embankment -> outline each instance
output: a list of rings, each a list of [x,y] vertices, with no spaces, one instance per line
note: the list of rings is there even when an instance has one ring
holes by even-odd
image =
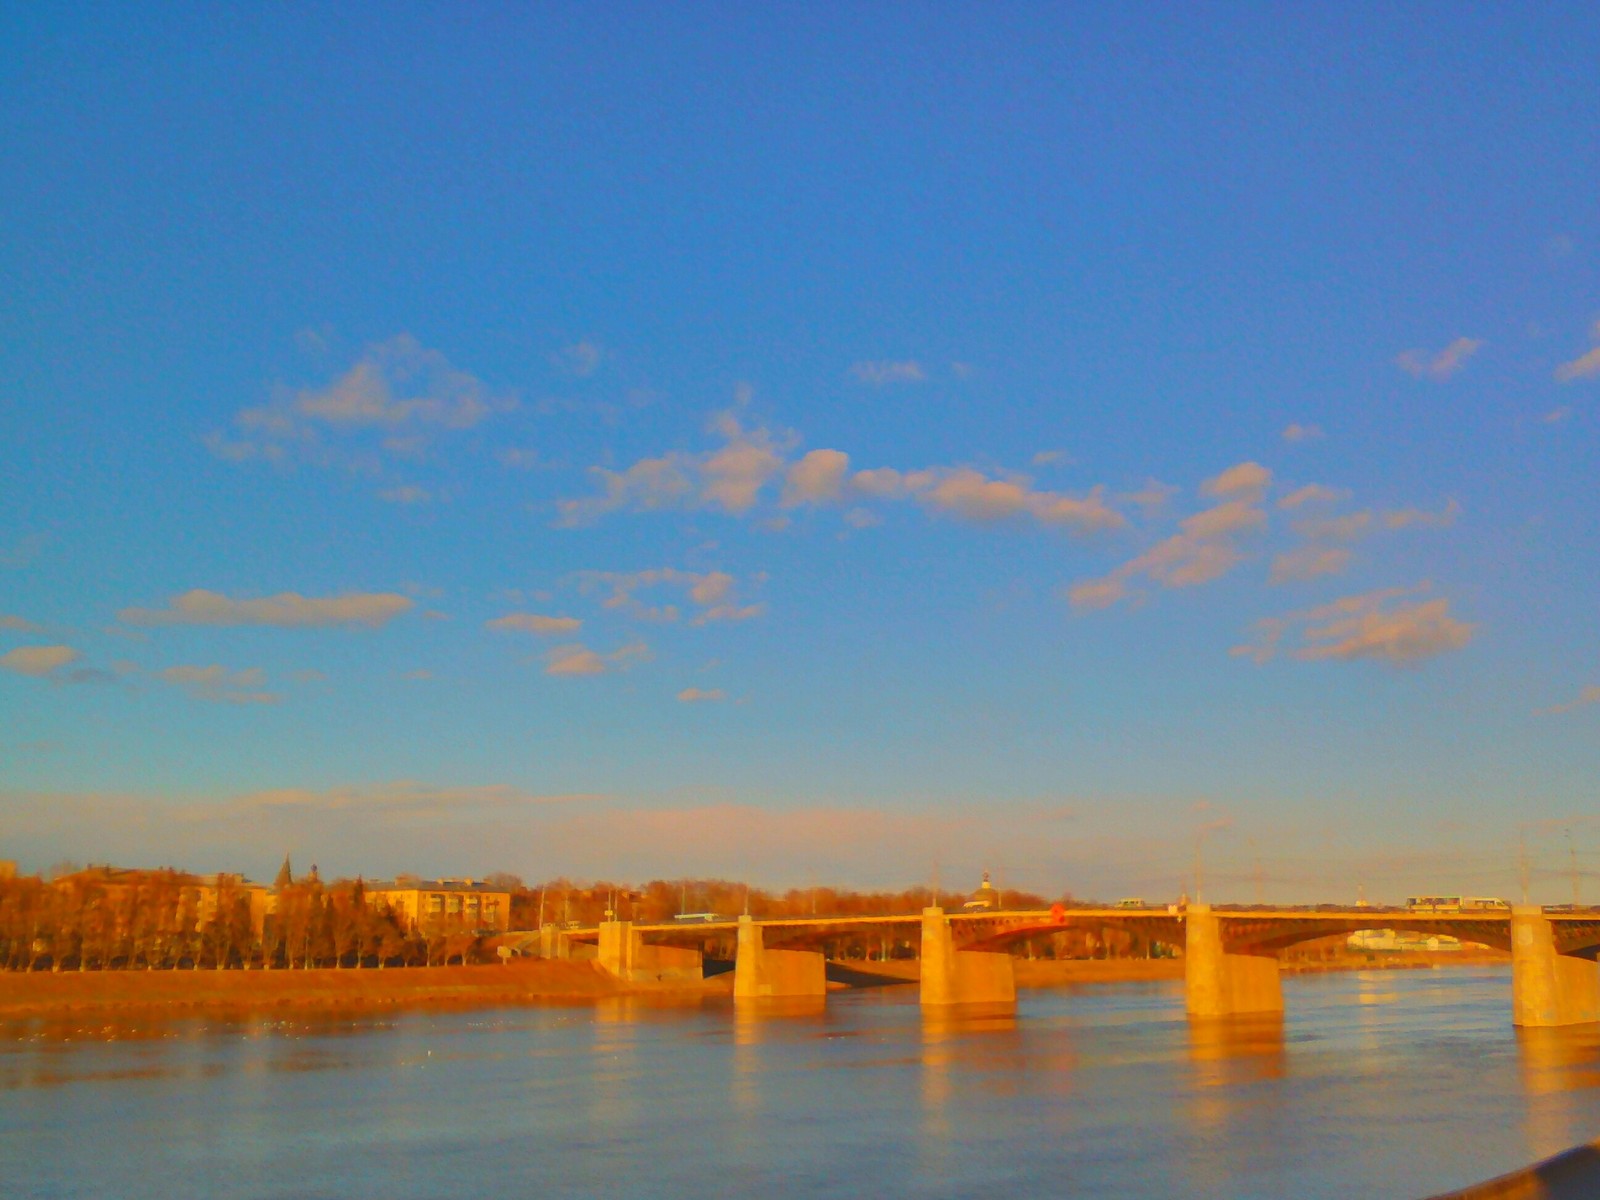
[[[1180,959],[1032,960],[1018,958],[1014,962],[1015,983],[1020,987],[1044,987],[1083,983],[1113,983],[1181,979],[1185,970]],[[915,960],[862,961],[851,960],[845,964],[852,970],[863,975],[874,975],[901,981],[917,981],[920,977],[920,963]]]
[[[1184,979],[1185,966],[1182,958],[1148,959],[1017,959],[1013,962],[1016,986],[1026,988],[1105,983],[1147,982]],[[1353,955],[1324,961],[1286,962],[1281,965],[1286,974],[1393,969],[1423,969],[1508,962],[1508,956],[1494,952],[1479,953],[1393,954],[1370,958]],[[920,965],[915,959],[863,962],[851,960],[846,965],[854,972],[911,982],[919,979]]]
[[[383,1009],[403,1007],[504,1005],[551,1000],[582,1000],[662,989],[626,986],[602,973],[594,963],[520,960],[504,965],[362,969],[183,971],[0,972],[0,1018],[73,1015],[94,1012],[144,1012],[231,1014]]]

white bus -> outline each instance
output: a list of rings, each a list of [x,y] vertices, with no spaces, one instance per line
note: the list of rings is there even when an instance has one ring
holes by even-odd
[[[1505,911],[1511,906],[1502,899],[1490,897],[1466,897],[1449,895],[1407,897],[1406,908],[1413,912],[1446,913]]]

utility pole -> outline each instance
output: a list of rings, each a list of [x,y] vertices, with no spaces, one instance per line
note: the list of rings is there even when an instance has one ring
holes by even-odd
[[[1526,826],[1519,828],[1519,870],[1521,889],[1521,901],[1524,906],[1529,905],[1529,871],[1526,842]]]
[[[1198,907],[1202,902],[1202,888],[1203,848],[1206,831],[1206,827],[1202,825],[1196,837],[1196,842],[1194,872],[1194,904]]]
[[[1572,893],[1572,902],[1574,909],[1581,907],[1580,894],[1580,878],[1575,849],[1573,843],[1570,828],[1564,832],[1568,843]]]

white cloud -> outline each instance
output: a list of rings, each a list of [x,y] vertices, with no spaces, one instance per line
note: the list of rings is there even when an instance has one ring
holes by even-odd
[[[601,467],[590,467],[590,474],[600,482],[603,490],[600,495],[577,500],[563,500],[558,503],[559,526],[570,527],[586,524],[606,513],[622,509],[653,511],[683,507],[695,496],[698,467],[695,460],[686,455],[670,453],[656,458],[641,459],[620,473]]]
[[[1128,593],[1125,577],[1113,575],[1105,578],[1082,582],[1067,588],[1067,596],[1073,607],[1084,610],[1095,610],[1107,608],[1126,598]]]
[[[1560,365],[1554,374],[1558,381],[1565,383],[1584,378],[1600,375],[1600,347],[1596,347],[1574,360]]]
[[[1240,464],[1205,482],[1203,492],[1223,501],[1180,520],[1178,531],[1102,578],[1081,581],[1065,589],[1069,602],[1078,610],[1099,610],[1136,596],[1128,584],[1141,575],[1172,589],[1208,584],[1226,574],[1246,557],[1235,539],[1265,529],[1269,518],[1259,502],[1272,477],[1268,469],[1249,462]]]
[[[15,615],[0,614],[0,631],[10,631],[24,633],[38,633],[43,632],[44,627],[36,623]]]
[[[908,493],[905,478],[899,470],[884,467],[857,471],[851,478],[851,487],[857,492],[865,496],[878,499],[900,499]]]
[[[63,645],[18,647],[0,656],[0,669],[6,670],[33,677],[43,677],[80,659],[80,652],[71,647]]]
[[[583,623],[580,619],[566,616],[557,617],[530,613],[514,613],[487,621],[485,626],[488,630],[503,632],[522,632],[540,634],[568,633],[577,631]]]
[[[1240,500],[1231,500],[1190,516],[1180,522],[1180,528],[1190,539],[1201,540],[1221,538],[1237,533],[1265,528],[1267,521],[1267,514],[1255,504]]]
[[[265,683],[265,672],[259,668],[231,671],[219,665],[199,666],[179,665],[160,670],[154,674],[161,681],[181,688],[195,700],[237,704],[275,704],[281,701],[281,695],[262,690]]]
[[[1319,440],[1325,437],[1323,429],[1319,426],[1312,424],[1291,423],[1282,432],[1282,436],[1285,441],[1292,443],[1299,443]]]
[[[1414,376],[1442,381],[1456,374],[1483,345],[1482,341],[1460,336],[1436,354],[1414,349],[1405,351],[1397,357],[1396,362],[1401,369]]]
[[[1451,617],[1448,599],[1440,598],[1382,612],[1374,611],[1340,618],[1304,630],[1304,639],[1310,644],[1298,652],[1298,656],[1307,660],[1372,658],[1394,665],[1409,665],[1467,645],[1478,627]]]
[[[1416,509],[1389,510],[1383,514],[1383,522],[1386,527],[1393,530],[1411,527],[1432,528],[1444,528],[1453,525],[1460,511],[1460,504],[1452,498],[1440,511],[1431,511]]]
[[[1176,486],[1167,484],[1152,478],[1147,480],[1143,488],[1137,491],[1125,494],[1120,498],[1129,503],[1137,505],[1149,515],[1155,515],[1164,510],[1173,497],[1182,490]]]
[[[502,405],[477,378],[452,366],[441,354],[426,348],[408,334],[404,334],[368,348],[363,357],[346,374],[325,389],[299,391],[291,408],[301,417],[334,425],[377,425],[395,427],[414,423],[461,430],[478,424]]]
[[[1392,510],[1375,513],[1370,510],[1361,510],[1335,517],[1306,518],[1295,521],[1293,527],[1298,535],[1312,540],[1354,542],[1382,529],[1394,531],[1409,528],[1446,528],[1454,523],[1460,511],[1460,504],[1452,499],[1441,509],[1434,511],[1413,508]]]
[[[1334,488],[1319,484],[1308,484],[1288,494],[1278,501],[1278,507],[1285,509],[1292,509],[1311,504],[1329,504],[1341,502],[1349,498],[1350,494],[1347,490]]]
[[[784,462],[765,441],[741,437],[706,459],[702,466],[704,481],[701,493],[702,503],[735,514],[741,514],[753,507],[760,492],[767,482],[783,470]]]
[[[1104,502],[1104,488],[1096,488],[1082,496],[1033,489],[1027,476],[992,478],[970,467],[934,468],[903,475],[890,471],[858,472],[853,483],[868,495],[910,494],[931,510],[949,513],[977,523],[991,523],[1028,515],[1044,525],[1063,527],[1076,534],[1090,534],[1123,528],[1127,519]]]
[[[559,677],[573,677],[599,675],[626,664],[631,660],[649,658],[648,646],[641,641],[634,641],[607,655],[602,655],[579,643],[554,648],[547,655],[546,674]]]
[[[853,365],[849,370],[859,381],[874,386],[883,386],[889,384],[923,382],[927,374],[917,361],[863,361]]]
[[[1354,541],[1366,536],[1373,528],[1374,516],[1371,511],[1363,510],[1338,517],[1299,520],[1294,523],[1293,528],[1301,537],[1316,540]]]
[[[642,459],[621,472],[599,467],[590,467],[590,474],[601,483],[602,491],[596,496],[558,501],[558,526],[570,528],[587,524],[606,514],[618,510],[655,511],[685,508],[715,508],[740,516],[754,506],[767,483],[784,471],[785,463],[782,452],[789,439],[764,428],[746,429],[734,410],[716,415],[711,428],[725,439],[724,447],[700,456],[674,452],[659,457]]]
[[[1235,498],[1251,501],[1259,499],[1271,482],[1273,476],[1270,470],[1252,461],[1246,461],[1235,465],[1203,483],[1201,487],[1202,494],[1222,498]]]
[[[1352,552],[1347,548],[1307,546],[1278,555],[1273,561],[1268,581],[1273,584],[1308,581],[1313,579],[1340,574],[1347,568],[1352,558]]]
[[[849,465],[849,456],[841,451],[826,449],[817,449],[809,452],[788,468],[780,503],[785,507],[794,507],[807,504],[824,504],[837,502],[842,498]]]
[[[735,582],[734,577],[724,572],[714,571],[700,576],[690,588],[690,598],[698,605],[710,605],[722,600],[730,594]]]
[[[911,485],[927,506],[980,522],[994,521],[1011,517],[1026,511],[1030,492],[1026,481],[992,479],[971,468],[954,468],[942,471],[921,473]]]
[[[1412,600],[1408,598],[1428,588],[1424,585],[1417,588],[1384,590],[1349,596],[1319,607],[1256,623],[1256,642],[1234,647],[1230,653],[1264,662],[1276,655],[1286,637],[1297,634],[1299,643],[1291,655],[1302,661],[1371,659],[1396,667],[1411,666],[1468,645],[1479,627],[1451,616],[1447,598]]]
[[[123,623],[141,626],[191,625],[214,626],[265,626],[297,628],[361,625],[377,629],[412,608],[414,603],[409,597],[387,593],[353,593],[330,597],[307,597],[288,592],[255,599],[234,599],[209,590],[195,589],[173,598],[166,609],[126,608],[117,613]]]
[[[724,604],[712,607],[701,613],[692,623],[698,626],[720,621],[739,622],[756,618],[764,614],[766,610],[766,604],[754,604],[741,606],[736,604]]]
[[[1600,703],[1600,685],[1590,685],[1584,687],[1574,699],[1568,702],[1540,710],[1537,715],[1557,715],[1564,714],[1589,705]]]
[[[574,644],[553,649],[547,657],[546,674],[554,676],[585,676],[605,673],[606,664],[599,654],[580,644]]]
[[[738,589],[738,581],[729,573],[718,571],[695,573],[668,567],[628,573],[591,571],[578,573],[578,586],[585,593],[606,592],[602,605],[608,609],[624,611],[639,620],[674,621],[680,613],[674,605],[658,606],[645,604],[636,597],[638,592],[661,587],[680,589],[688,600],[703,610],[695,623],[704,625],[707,621],[748,619],[765,611],[762,605],[739,606],[733,599]],[[759,574],[753,580],[758,586],[765,578]]]
[[[1576,380],[1600,375],[1600,345],[1597,346],[1573,361],[1559,365],[1555,372],[1555,377],[1559,382],[1568,383]],[[1596,342],[1600,342],[1600,319],[1596,319],[1591,331],[1591,336]]]
[[[270,404],[241,410],[235,417],[236,439],[212,431],[203,440],[214,455],[232,461],[262,460],[280,464],[297,461],[376,473],[380,468],[380,451],[404,458],[421,458],[432,432],[462,430],[474,427],[495,413],[515,407],[514,399],[496,394],[475,377],[452,366],[442,354],[424,347],[410,334],[403,334],[369,347],[352,367],[323,389],[283,390]],[[378,431],[382,436],[374,447],[355,452],[325,440],[326,432],[342,437],[363,431]]]
[[[722,689],[702,689],[695,687],[689,687],[678,692],[676,698],[681,703],[698,703],[724,701],[726,696]]]

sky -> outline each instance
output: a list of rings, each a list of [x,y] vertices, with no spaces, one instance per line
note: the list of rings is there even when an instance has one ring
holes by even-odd
[[[1600,900],[1600,529],[1594,495],[1600,455],[1600,12],[1591,5],[549,5],[531,6],[11,6],[0,14],[0,858],[273,872],[285,853],[325,873],[749,879],[773,886],[974,885],[980,870],[1049,895],[1174,897],[1201,878],[1207,900],[1339,900],[1446,891],[1566,901],[1575,883]]]

